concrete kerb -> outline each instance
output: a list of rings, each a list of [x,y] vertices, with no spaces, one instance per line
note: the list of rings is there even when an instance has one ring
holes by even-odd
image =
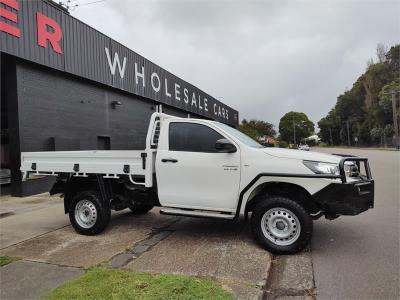
[[[269,299],[313,299],[316,297],[316,293],[312,262],[311,249],[304,249],[301,253],[294,255],[290,255],[274,256],[272,260],[272,264],[268,279],[264,290],[264,298]]]

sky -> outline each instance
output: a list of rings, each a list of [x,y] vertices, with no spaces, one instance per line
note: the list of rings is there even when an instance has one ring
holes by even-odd
[[[359,1],[346,0],[326,1],[312,1],[196,0],[105,0],[93,4],[78,6],[70,11],[72,15],[121,43],[167,70],[201,89],[239,111],[240,119],[259,119],[272,123],[277,127],[282,116],[289,111],[305,112],[314,123],[318,122],[335,105],[337,96],[351,88],[356,79],[365,71],[368,60],[375,57],[377,43],[383,43],[389,47],[400,42],[400,1],[371,0]],[[85,4],[96,0],[71,0],[70,4]]]

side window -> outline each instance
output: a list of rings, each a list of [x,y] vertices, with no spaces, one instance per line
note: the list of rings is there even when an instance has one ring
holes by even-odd
[[[224,138],[223,136],[211,128],[207,126],[199,124],[192,123],[178,122],[172,122],[169,126],[169,150],[174,151],[201,152],[217,152],[215,148],[215,144],[218,139]]]

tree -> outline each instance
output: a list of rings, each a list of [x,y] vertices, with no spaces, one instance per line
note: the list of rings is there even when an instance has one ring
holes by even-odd
[[[384,132],[384,136],[387,137],[392,137],[394,133],[394,129],[392,124],[387,124],[389,125],[386,125],[383,131]]]
[[[365,72],[356,80],[351,89],[346,91],[337,97],[336,104],[326,117],[322,118],[318,123],[320,130],[319,134],[323,142],[337,144],[348,144],[348,135],[350,135],[350,141],[353,142],[356,136],[359,145],[372,145],[380,142],[382,135],[379,129],[385,129],[387,125],[393,124],[392,91],[396,91],[398,100],[400,88],[399,72],[400,66],[400,45],[396,45],[392,47],[387,52],[387,47],[382,44],[378,44],[376,52],[377,56],[376,63],[371,59]],[[389,126],[386,132],[390,132]],[[384,134],[384,139],[388,136]]]
[[[259,137],[264,136],[275,136],[276,132],[273,125],[272,124],[265,121],[258,120],[254,119],[248,121],[244,118],[239,126],[239,130],[256,140],[258,140]]]
[[[396,96],[397,100],[399,98],[400,90],[400,78],[396,78],[395,80],[385,85],[381,90],[378,96],[379,98],[379,105],[383,107],[383,109],[388,110],[392,113],[392,95],[390,95],[394,92]]]
[[[245,126],[246,127],[242,127],[242,125],[239,125],[239,130],[243,133],[247,135],[253,139],[257,141],[260,136],[260,134],[253,128]]]
[[[299,112],[294,112],[292,111],[287,113],[280,119],[279,128],[280,138],[285,141],[292,143],[299,143],[303,139],[310,136],[314,133],[314,122],[310,121],[306,114]],[[296,139],[296,141],[293,140]]]
[[[375,142],[379,143],[382,137],[384,132],[382,128],[378,127],[376,127],[371,129],[370,134],[372,138]]]
[[[378,96],[379,98],[379,105],[380,107],[378,116],[380,120],[380,124],[384,127],[385,124],[392,124],[394,116],[393,113],[392,92],[393,93],[397,104],[399,102],[400,94],[400,79],[396,78],[395,80],[385,85],[381,90]],[[395,113],[398,119],[400,117],[400,113],[398,109]]]
[[[318,127],[320,128],[319,137],[320,137],[322,142],[334,145],[340,144],[340,136],[341,124],[340,119],[337,114],[335,109],[332,109],[325,118],[322,118],[318,123]]]
[[[385,62],[386,58],[386,54],[388,50],[386,45],[382,43],[378,43],[376,51],[377,59],[378,57],[378,62],[381,63]]]
[[[367,69],[368,69],[372,66],[373,66],[375,62],[374,62],[373,58],[371,58],[367,60],[366,65],[367,65]]]
[[[247,127],[251,128],[255,130],[261,135],[275,136],[276,134],[273,124],[269,123],[265,121],[253,119],[249,121],[248,122],[245,118],[242,122],[241,126],[243,127]]]
[[[398,74],[398,71],[400,67],[400,43],[399,45],[393,46],[390,49],[387,53],[386,56],[387,62],[392,70]]]

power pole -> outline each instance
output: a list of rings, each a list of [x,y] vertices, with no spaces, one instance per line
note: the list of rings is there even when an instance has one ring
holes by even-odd
[[[349,124],[349,120],[347,120],[346,124],[347,122],[347,132],[348,146],[350,146],[350,135]]]
[[[392,101],[393,119],[393,123],[395,136],[395,140],[396,148],[399,149],[400,149],[399,130],[397,116],[397,107],[396,102],[395,91],[392,91],[391,95],[392,97]]]
[[[331,126],[329,129],[330,135],[330,140],[332,146],[333,144],[332,131]]]
[[[292,119],[293,123],[293,129],[294,141],[294,145],[296,145],[296,136],[295,123],[294,118]]]

